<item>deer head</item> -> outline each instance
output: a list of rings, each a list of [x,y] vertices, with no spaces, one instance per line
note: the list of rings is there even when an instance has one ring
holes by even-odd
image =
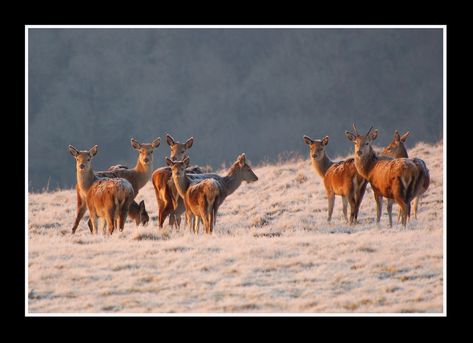
[[[355,134],[345,130],[345,134],[348,140],[352,141],[354,144],[354,148],[355,158],[364,158],[368,156],[372,151],[371,143],[377,138],[378,134],[378,130],[376,128],[373,132],[371,126],[366,135],[360,135],[354,123],[353,125],[354,130]]]
[[[139,152],[139,159],[140,163],[144,165],[148,165],[152,163],[153,161],[153,153],[154,149],[158,147],[160,144],[160,138],[155,139],[152,143],[141,143],[141,144],[133,138],[131,138],[131,146],[136,150]]]
[[[188,165],[189,161],[189,157],[184,158],[184,160],[180,161],[174,161],[167,157],[165,157],[167,165],[171,167],[171,169],[172,173],[178,177],[182,177],[185,173],[186,167]]]
[[[92,158],[96,155],[98,146],[97,145],[93,146],[90,150],[80,151],[73,146],[69,144],[69,151],[71,155],[75,158],[76,162],[76,170],[79,172],[86,172],[90,171],[92,166],[91,162]]]
[[[395,130],[394,136],[392,141],[388,146],[383,149],[382,154],[390,156],[396,158],[403,157],[407,157],[407,152],[404,145],[405,141],[406,141],[409,134],[409,131],[405,133],[405,134],[401,136],[397,130]]]
[[[237,158],[234,164],[239,170],[240,175],[242,180],[246,181],[247,182],[253,182],[258,180],[258,178],[249,165],[247,164],[246,157],[245,153],[241,153]]]
[[[320,140],[314,140],[309,137],[305,135],[303,136],[305,144],[309,145],[310,157],[316,160],[322,160],[325,155],[325,148],[328,143],[330,137],[326,136]]]
[[[191,137],[184,143],[176,142],[172,136],[168,134],[166,134],[167,138],[167,142],[170,147],[170,159],[174,161],[180,161],[184,160],[184,158],[188,156],[188,150],[192,147],[193,143],[193,137]]]

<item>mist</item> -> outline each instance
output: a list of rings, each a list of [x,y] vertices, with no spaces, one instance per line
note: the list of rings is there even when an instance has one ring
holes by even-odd
[[[245,152],[252,164],[277,160],[280,154],[291,152],[309,155],[302,137],[304,133],[315,139],[330,135],[328,154],[333,157],[351,152],[354,146],[343,135],[355,122],[360,131],[366,131],[372,125],[379,130],[378,145],[386,145],[392,138],[394,130],[411,132],[407,145],[413,146],[420,141],[435,143],[442,138],[443,82],[442,29],[29,29],[28,46],[28,159],[29,191],[36,191],[46,187],[71,188],[75,183],[75,164],[66,147],[71,144],[82,150],[97,144],[99,148],[93,164],[95,170],[103,170],[113,164],[135,165],[137,153],[130,145],[130,137],[146,143],[161,136],[161,145],[154,152],[154,169],[165,165],[164,157],[170,155],[164,134],[169,133],[181,143],[193,135],[195,143],[190,151],[191,164],[209,165],[216,169],[233,162],[239,153]]]

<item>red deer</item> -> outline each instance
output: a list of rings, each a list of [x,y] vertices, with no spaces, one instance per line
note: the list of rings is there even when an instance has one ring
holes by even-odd
[[[98,229],[97,224],[98,218],[102,218],[102,231],[106,222],[108,226],[109,233],[112,234],[115,227],[119,227],[120,231],[123,230],[130,204],[134,197],[133,187],[127,180],[119,178],[113,179],[97,177],[93,171],[91,161],[97,152],[97,145],[87,151],[80,151],[71,145],[69,145],[69,151],[76,161],[76,171],[77,183],[76,187],[77,195],[77,212],[75,222],[71,232],[74,234],[80,221],[84,214],[87,206],[91,220],[89,227],[92,233],[98,233]]]
[[[129,169],[125,166],[119,165],[110,167],[109,170],[96,172],[97,177],[122,178],[127,180],[132,184],[134,191],[134,199],[138,194],[140,189],[144,187],[149,180],[153,169],[153,152],[160,144],[160,138],[155,139],[152,143],[138,143],[133,137],[131,140],[131,146],[139,152],[135,168]],[[140,224],[146,225],[149,220],[149,216],[146,211],[144,201],[142,205],[133,200],[132,204],[130,205],[129,214],[130,218],[134,219],[137,226]]]
[[[381,154],[387,156],[394,158],[408,158],[407,150],[404,143],[405,143],[410,132],[406,132],[402,137],[396,129],[394,135],[392,142],[387,146],[383,150]],[[413,208],[414,218],[417,219],[417,215],[418,205],[420,202],[421,196],[425,193],[429,186],[430,182],[430,176],[429,171],[426,166],[424,161],[417,158],[412,158],[418,167],[423,177],[421,185],[419,188],[419,193],[415,197],[413,201]],[[399,221],[401,216],[401,212],[399,211],[398,220]]]
[[[205,179],[213,179],[217,180],[220,187],[220,193],[217,198],[214,205],[214,220],[213,227],[216,224],[217,212],[223,201],[239,187],[243,181],[250,182],[258,181],[258,178],[253,171],[250,166],[246,161],[246,157],[244,153],[242,153],[237,158],[227,172],[225,176],[221,176],[217,174],[213,173],[194,174],[186,173],[187,177],[193,184]]]
[[[304,142],[309,145],[310,157],[314,170],[322,177],[324,184],[328,200],[328,222],[331,221],[334,205],[336,195],[342,196],[343,204],[343,213],[346,221],[348,222],[347,213],[347,203],[350,203],[350,215],[349,224],[356,224],[360,205],[364,195],[367,184],[367,181],[357,173],[353,157],[344,161],[334,162],[326,154],[325,149],[328,143],[329,137],[325,136],[322,140],[314,140],[309,137],[304,135]]]
[[[204,224],[205,232],[208,233],[213,233],[214,218],[215,214],[214,205],[218,195],[220,194],[220,188],[217,180],[211,179],[205,179],[193,184],[192,184],[186,174],[186,167],[189,157],[187,157],[182,161],[174,161],[166,157],[167,164],[171,167],[173,180],[176,186],[177,191],[184,201],[186,212],[186,216],[189,223],[194,222],[194,233],[198,233],[198,219],[201,219]]]
[[[396,159],[385,158],[376,155],[372,147],[372,142],[377,138],[378,134],[377,129],[372,132],[373,126],[369,129],[366,135],[359,135],[355,125],[353,124],[355,133],[345,132],[346,138],[354,143],[354,152],[355,166],[358,173],[367,180],[369,181],[374,193],[377,207],[377,213],[376,222],[379,223],[382,209],[382,197],[392,199],[400,206],[402,213],[402,223],[405,228],[407,220],[410,215],[410,202],[417,193],[419,185],[420,174],[414,160],[404,158]],[[392,202],[388,202],[389,225],[392,226]]]
[[[169,225],[179,229],[181,220],[180,218],[185,209],[183,201],[178,192],[172,178],[171,168],[167,166],[155,170],[152,175],[152,183],[155,190],[158,206],[158,222],[159,228],[162,228],[166,218],[169,214]],[[174,161],[177,160],[182,160],[188,156],[188,152],[193,144],[193,137],[191,137],[184,143],[176,142],[172,136],[166,133],[167,138],[167,142],[170,147],[170,159]],[[187,173],[202,173],[199,167],[187,167]]]

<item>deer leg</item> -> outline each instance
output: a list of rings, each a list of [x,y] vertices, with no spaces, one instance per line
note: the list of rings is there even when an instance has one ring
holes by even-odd
[[[97,234],[98,230],[98,221],[96,217],[92,215],[91,214],[90,220],[92,228],[92,232],[90,233],[95,234],[93,233]]]
[[[405,201],[402,190],[401,181],[397,179],[397,182],[393,183],[392,188],[394,199],[399,206],[400,206],[402,214],[402,220],[401,218],[402,224],[405,228],[407,224],[407,220],[410,215],[410,202]]]
[[[194,233],[197,234],[199,233],[199,218],[197,216],[193,215],[192,218],[194,226]]]
[[[350,225],[353,225],[355,220],[356,206],[356,202],[354,197],[352,196],[348,198],[348,200],[350,207],[350,219],[349,221]]]
[[[86,206],[85,203],[82,203],[81,205],[77,207],[76,216],[76,218],[74,224],[72,228],[72,234],[74,234],[78,226],[80,221],[84,215],[86,210]],[[89,227],[90,229],[90,224]],[[90,222],[90,219],[89,220]]]
[[[348,223],[348,222],[347,212],[348,200],[346,196],[342,196],[343,210],[343,214],[346,222]]]
[[[163,213],[164,211],[162,207],[160,206],[159,205],[158,214],[158,228],[162,229],[163,228],[164,218]]]
[[[91,233],[92,235],[93,233],[93,227],[91,219],[89,218],[87,222],[89,229]]]
[[[379,223],[380,221],[381,216],[382,212],[383,198],[379,193],[374,192],[374,198],[375,196],[377,214],[376,215],[376,223]]]
[[[200,213],[200,218],[203,222],[204,228],[206,234],[210,234],[210,227],[207,214],[205,210],[201,210]]]
[[[327,221],[330,222],[331,220],[332,215],[335,201],[335,195],[333,194],[329,194],[328,197],[328,217]]]
[[[118,222],[118,227],[120,232],[122,232],[123,231],[127,216],[127,213],[128,215],[129,211],[127,211],[125,207],[123,207],[120,212],[120,214]],[[141,215],[140,216],[141,218]]]
[[[413,206],[414,218],[417,219],[417,215],[418,205],[419,204],[421,199],[421,195],[419,195],[415,197],[413,202]]]
[[[389,226],[392,227],[392,209],[394,201],[393,199],[388,199],[387,202],[387,209],[389,220]]]
[[[367,183],[365,180],[361,185],[358,195],[356,198],[356,202],[355,217],[355,224],[358,223],[358,217],[359,209],[361,205],[362,199],[363,199],[367,184]]]
[[[401,223],[402,213],[402,208],[403,207],[399,206],[398,213],[398,224]]]

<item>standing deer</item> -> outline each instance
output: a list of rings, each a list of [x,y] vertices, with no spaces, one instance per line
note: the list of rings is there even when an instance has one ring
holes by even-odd
[[[190,157],[186,157],[183,161],[174,161],[166,157],[167,164],[171,167],[172,173],[172,177],[178,192],[184,201],[186,212],[186,216],[189,223],[193,221],[194,233],[198,233],[198,220],[201,219],[204,224],[205,232],[208,233],[213,233],[214,217],[216,212],[214,208],[215,201],[220,193],[220,187],[218,183],[215,179],[204,179],[192,184],[186,173],[186,166]]]
[[[220,192],[214,204],[214,227],[216,223],[217,213],[218,209],[226,198],[226,197],[230,195],[240,186],[243,181],[250,183],[258,180],[258,178],[253,171],[250,166],[246,161],[246,157],[244,153],[241,153],[237,158],[224,177],[214,173],[192,174],[188,173],[187,176],[193,184],[205,179],[213,179],[217,180],[220,187]]]
[[[97,177],[93,171],[91,161],[97,152],[97,145],[87,151],[80,151],[71,145],[69,145],[69,151],[76,161],[76,171],[77,183],[76,187],[77,195],[77,210],[76,219],[71,233],[74,234],[80,221],[84,214],[87,206],[89,210],[91,224],[89,227],[92,233],[98,233],[98,219],[102,217],[102,231],[105,232],[105,221],[107,224],[110,235],[117,226],[121,231],[123,230],[130,204],[133,200],[134,196],[133,186],[126,180],[121,178],[114,179]]]
[[[172,178],[171,168],[167,166],[155,170],[152,175],[152,183],[155,190],[158,206],[158,222],[159,228],[162,228],[166,218],[169,214],[169,225],[179,229],[181,220],[180,218],[185,209],[183,201],[178,192]],[[184,143],[176,142],[172,136],[166,133],[167,139],[167,143],[170,147],[170,159],[174,161],[179,160],[183,160],[188,156],[188,152],[193,144],[193,137],[191,137]],[[187,173],[202,173],[199,167],[187,167]]]
[[[334,205],[336,195],[342,196],[343,205],[343,213],[346,221],[348,222],[347,213],[347,204],[350,203],[350,215],[349,224],[356,224],[360,205],[366,189],[367,181],[357,173],[353,157],[344,161],[334,162],[326,154],[325,149],[330,138],[326,136],[321,140],[314,140],[309,137],[304,135],[304,141],[309,146],[311,162],[314,169],[323,179],[328,201],[328,222],[331,221]]]
[[[144,187],[150,178],[153,168],[153,152],[160,144],[160,138],[155,139],[152,143],[138,143],[133,137],[131,140],[131,146],[139,152],[135,168],[129,169],[125,166],[119,165],[110,167],[109,170],[96,172],[97,177],[119,178],[123,178],[129,181],[133,187],[135,199],[138,194],[140,189]],[[149,217],[146,211],[144,201],[139,204],[133,200],[129,210],[129,216],[135,220],[136,225],[142,224],[145,225],[149,222]]]
[[[418,192],[421,176],[417,167],[413,160],[404,158],[396,159],[390,159],[381,157],[376,155],[372,147],[372,142],[377,138],[378,134],[377,129],[372,132],[373,126],[369,129],[366,135],[359,135],[356,126],[353,124],[354,133],[345,130],[346,138],[354,143],[354,152],[355,166],[358,173],[367,180],[369,181],[374,193],[377,207],[377,216],[376,220],[379,224],[382,208],[382,197],[392,199],[400,206],[402,213],[402,223],[405,228],[407,220],[410,215],[410,202]],[[392,202],[388,202],[389,225],[392,227]]]
[[[409,132],[406,132],[402,137],[396,129],[394,135],[392,142],[389,145],[385,147],[381,153],[382,155],[387,156],[394,158],[408,158],[407,150],[404,144],[406,142]],[[414,161],[422,174],[423,178],[419,192],[415,197],[413,201],[413,208],[414,218],[417,219],[417,215],[418,205],[422,196],[428,188],[430,183],[430,176],[429,171],[426,166],[423,160],[417,158],[413,158]],[[401,217],[401,213],[399,210],[398,223]]]

